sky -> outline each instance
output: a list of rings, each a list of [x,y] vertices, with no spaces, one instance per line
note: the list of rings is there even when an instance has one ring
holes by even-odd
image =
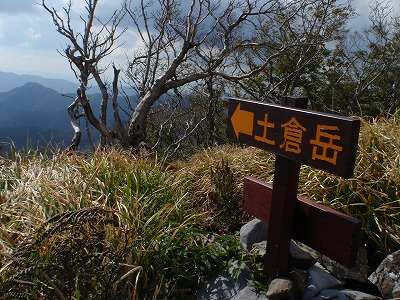
[[[21,74],[38,75],[50,78],[58,78],[72,80],[76,80],[66,59],[57,50],[62,52],[66,47],[68,43],[67,39],[59,34],[53,24],[50,14],[39,4],[43,0],[0,0],[0,71]],[[103,20],[110,17],[113,11],[120,7],[121,0],[107,0],[99,2],[98,11]],[[125,51],[134,46],[132,43],[126,43],[113,54],[113,60],[119,64],[124,65],[126,61]],[[85,14],[82,0],[73,0],[73,9],[77,17],[79,12]],[[54,3],[64,3],[68,0],[47,0],[49,6],[55,5]],[[132,40],[128,32],[127,39]]]
[[[57,50],[61,51],[66,48],[67,43],[66,39],[56,32],[50,16],[39,3],[42,0],[0,0],[0,71],[21,74],[39,75],[51,78],[60,78],[75,81],[74,77],[67,60],[58,53]],[[124,66],[126,62],[126,52],[135,47],[135,35],[130,31],[125,38],[126,43],[116,51],[111,58],[118,66]],[[365,24],[368,14],[368,0],[354,0],[354,4],[356,11],[360,16],[353,22],[354,26],[359,27]],[[104,0],[100,2],[98,9],[99,15],[105,18],[113,11],[118,8],[121,2],[120,0]],[[84,12],[83,0],[73,0],[73,6],[74,12]],[[64,3],[68,0],[46,0],[51,5]],[[400,11],[400,0],[391,0],[392,5]]]

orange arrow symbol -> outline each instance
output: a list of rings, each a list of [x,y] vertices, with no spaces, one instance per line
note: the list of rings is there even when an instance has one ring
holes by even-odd
[[[241,109],[241,103],[239,103],[233,114],[230,119],[236,135],[237,139],[239,139],[239,133],[242,133],[248,135],[253,135],[253,133],[254,113],[252,112],[246,111]]]

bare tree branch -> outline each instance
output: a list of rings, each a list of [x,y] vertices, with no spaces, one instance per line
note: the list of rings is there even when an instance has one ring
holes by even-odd
[[[120,38],[126,29],[119,30],[119,26],[126,13],[123,9],[114,11],[106,22],[102,22],[96,15],[96,11],[99,1],[97,0],[85,0],[85,7],[87,14],[85,17],[81,15],[79,17],[85,27],[81,32],[75,33],[73,28],[72,19],[72,0],[70,0],[60,12],[53,7],[47,6],[46,0],[42,0],[42,5],[52,18],[57,31],[68,40],[69,44],[64,51],[65,56],[69,60],[71,68],[76,76],[79,80],[80,84],[77,94],[77,99],[84,109],[88,121],[101,133],[103,146],[107,142],[113,145],[117,145],[121,143],[112,136],[112,132],[107,126],[106,114],[107,110],[108,94],[107,88],[101,77],[103,72],[99,65],[102,60],[113,52],[119,46],[114,46],[116,40]],[[102,96],[100,120],[97,119],[93,113],[91,105],[86,95],[89,81],[92,75],[101,91]],[[77,124],[70,113],[72,123],[75,134],[77,137]],[[73,148],[76,148],[80,141],[74,138],[73,143]],[[75,100],[71,107],[78,105]]]

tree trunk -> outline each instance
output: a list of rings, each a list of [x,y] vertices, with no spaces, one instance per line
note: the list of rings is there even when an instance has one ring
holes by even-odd
[[[79,103],[79,97],[77,96],[74,101],[68,108],[68,112],[70,116],[71,120],[71,125],[74,131],[74,135],[70,145],[68,148],[68,150],[76,151],[80,143],[81,139],[81,132],[79,124],[79,117],[76,116],[75,111],[76,108]]]
[[[128,138],[130,146],[137,148],[142,142],[146,142],[146,138],[147,116],[153,104],[165,93],[169,90],[183,86],[184,82],[188,83],[196,80],[183,80],[178,84],[168,86],[168,81],[172,79],[176,74],[176,69],[180,66],[189,50],[195,46],[186,39],[183,44],[180,52],[174,59],[166,72],[158,79],[154,83],[150,89],[140,101],[137,106],[131,119],[128,132]]]
[[[113,145],[119,147],[120,143],[117,138],[113,137],[110,132],[108,128],[97,119],[94,115],[92,110],[85,92],[81,90],[78,90],[78,96],[81,104],[85,112],[85,114],[91,124],[99,131],[101,135],[104,135],[109,142]]]
[[[92,70],[92,73],[100,89],[102,94],[102,98],[100,108],[100,114],[99,118],[101,123],[105,126],[107,126],[107,110],[109,97],[108,96],[107,88],[103,82],[97,70]],[[101,139],[100,143],[101,147],[105,147],[107,140],[105,135],[101,134]]]
[[[132,118],[129,125],[128,134],[129,145],[134,148],[138,148],[141,143],[146,141],[147,118],[147,113],[144,109],[140,110],[136,109]]]
[[[120,141],[122,146],[124,147],[128,147],[129,146],[128,137],[127,131],[120,117],[119,111],[118,100],[118,81],[120,70],[116,68],[113,66],[114,71],[113,90],[112,102],[113,108],[114,119],[116,123],[117,129],[117,133],[119,136]]]
[[[207,120],[207,129],[206,146],[209,147],[213,145],[215,141],[214,142],[215,126],[215,104],[213,84],[213,78],[211,75],[206,81],[208,91],[209,95],[208,100],[208,108],[206,116]]]
[[[393,117],[397,110],[400,105],[400,85],[399,80],[396,79],[394,85],[394,99],[393,103],[389,109],[388,114],[388,118]]]
[[[157,85],[157,82],[154,87],[150,89],[150,90],[139,102],[130,121],[129,127],[128,134],[129,145],[134,148],[138,148],[141,143],[146,141],[147,127],[147,117],[150,110],[152,106],[159,98],[163,93],[162,89],[162,85]]]

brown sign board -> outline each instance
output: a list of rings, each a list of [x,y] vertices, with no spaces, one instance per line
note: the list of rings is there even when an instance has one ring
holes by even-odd
[[[292,229],[292,238],[301,242],[347,267],[351,267],[355,264],[361,233],[361,224],[359,220],[344,214],[300,196],[297,196]],[[265,182],[249,176],[244,179],[244,191],[243,210],[257,218],[266,222],[270,222],[270,214],[271,210],[273,189],[271,184]]]
[[[353,176],[360,125],[359,119],[345,117],[308,110],[249,100],[232,98],[229,102],[227,136],[249,145],[257,147],[287,158],[325,171],[348,179]]]

